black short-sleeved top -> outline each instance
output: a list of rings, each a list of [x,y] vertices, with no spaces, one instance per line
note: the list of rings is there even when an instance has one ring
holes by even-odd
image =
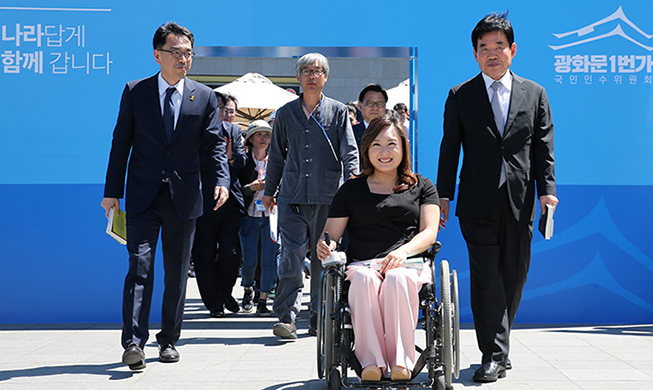
[[[439,197],[435,185],[427,178],[417,175],[418,181],[413,189],[391,194],[379,194],[371,193],[367,181],[367,176],[347,180],[340,188],[333,199],[328,216],[333,218],[348,217],[349,247],[347,251],[348,262],[383,257],[396,248],[410,241],[419,231],[420,205],[425,204],[434,204],[439,205]]]

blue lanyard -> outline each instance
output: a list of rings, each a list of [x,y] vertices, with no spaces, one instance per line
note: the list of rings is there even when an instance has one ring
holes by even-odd
[[[310,117],[313,118],[321,129],[329,145],[333,155],[336,161],[340,161],[339,160],[328,135],[325,129],[323,122],[323,114],[321,108],[321,103],[322,99],[320,99],[317,108],[319,108],[320,112],[320,121],[318,121],[316,117],[313,114],[308,108],[303,100],[302,99],[302,103],[306,109],[310,113]]]
[[[316,122],[320,127],[327,138],[328,140],[328,137],[324,127],[323,120],[323,116],[321,108],[321,98],[320,100],[317,107],[319,108],[320,112],[320,121],[317,120],[313,114],[308,108],[305,103],[306,102],[302,100],[302,104],[303,104],[307,111],[309,111],[310,115]]]

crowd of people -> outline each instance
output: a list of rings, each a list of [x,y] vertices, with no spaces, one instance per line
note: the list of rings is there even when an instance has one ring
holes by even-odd
[[[355,353],[363,368],[362,381],[377,381],[383,377],[408,381],[415,363],[414,331],[417,320],[418,292],[422,284],[433,282],[428,270],[402,267],[408,258],[428,251],[449,219],[449,204],[454,198],[460,151],[464,151],[456,212],[469,250],[474,321],[483,363],[473,376],[476,382],[493,382],[510,370],[509,336],[528,271],[536,190],[541,206],[556,205],[553,148],[553,128],[546,92],[540,86],[508,70],[516,52],[512,27],[504,15],[490,14],[478,23],[472,34],[474,57],[482,71],[478,76],[451,89],[445,107],[437,184],[411,169],[407,108],[403,102],[387,108],[388,94],[379,84],[370,84],[361,90],[357,101],[345,104],[323,95],[330,71],[329,60],[320,53],[308,53],[297,60],[295,70],[302,91],[298,98],[277,109],[268,120],[254,120],[244,133],[234,122],[239,100],[230,94],[220,94],[186,77],[193,60],[193,33],[170,21],[157,29],[153,42],[155,60],[161,71],[149,78],[128,83],[123,93],[118,120],[114,130],[102,207],[119,209],[126,185],[127,245],[130,262],[123,293],[122,361],[135,371],[146,367],[143,349],[148,338],[154,255],[161,234],[165,275],[161,329],[157,336],[160,362],[176,362],[180,358],[175,346],[180,336],[189,265],[192,260],[201,298],[211,317],[222,318],[227,311],[279,317],[272,332],[282,339],[297,339],[296,324],[306,280],[305,258],[310,259],[310,335],[317,335],[318,292],[323,261],[338,247],[346,249],[350,304],[356,341]],[[231,294],[240,275],[244,294],[240,304]],[[274,291],[272,312],[266,304]],[[376,267],[368,267],[369,259],[376,259]],[[324,240],[327,230],[333,240]]]

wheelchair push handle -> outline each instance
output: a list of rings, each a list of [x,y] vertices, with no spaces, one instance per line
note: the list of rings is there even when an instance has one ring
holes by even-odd
[[[330,240],[330,235],[328,231],[325,231],[324,236],[324,240],[328,247],[329,244],[330,246],[331,238]]]

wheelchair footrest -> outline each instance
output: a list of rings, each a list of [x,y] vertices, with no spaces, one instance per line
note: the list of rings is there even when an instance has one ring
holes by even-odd
[[[413,370],[413,376],[417,375],[424,367],[429,359],[435,359],[437,355],[434,347],[430,346],[423,351],[420,355],[415,363],[415,366]]]
[[[351,349],[344,345],[340,349],[342,357],[346,357],[349,366],[357,375],[359,378],[362,374],[363,368],[355,354]]]

